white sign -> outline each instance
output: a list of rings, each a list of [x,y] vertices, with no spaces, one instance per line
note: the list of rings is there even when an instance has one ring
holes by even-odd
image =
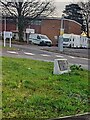
[[[12,38],[12,32],[4,31],[4,36],[5,40],[7,38]]]
[[[61,74],[69,72],[70,70],[67,60],[68,59],[55,59],[54,62],[54,74]]]
[[[26,31],[26,33],[35,33],[35,29],[33,29],[27,28]]]
[[[10,40],[10,44],[9,45],[11,48],[11,44],[12,32],[6,31],[4,31],[4,48],[6,45],[6,38],[9,38]]]

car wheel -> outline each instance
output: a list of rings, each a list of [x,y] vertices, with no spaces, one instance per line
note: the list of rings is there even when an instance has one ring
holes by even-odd
[[[50,47],[53,45],[48,45]]]
[[[44,41],[40,42],[40,45],[43,46],[44,46]]]

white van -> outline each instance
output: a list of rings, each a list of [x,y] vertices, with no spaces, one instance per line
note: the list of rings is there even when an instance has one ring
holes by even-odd
[[[78,48],[88,48],[88,38],[83,36],[72,34],[63,34],[63,47],[67,47]]]
[[[29,38],[29,42],[40,45],[44,45],[51,46],[52,45],[52,41],[45,35],[39,34],[30,34]]]
[[[63,46],[66,47],[79,48],[81,47],[80,40],[81,42],[80,38],[80,35],[70,34],[63,34]]]

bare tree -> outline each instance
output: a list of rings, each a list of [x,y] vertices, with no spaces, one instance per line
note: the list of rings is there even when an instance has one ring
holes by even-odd
[[[54,12],[55,8],[55,7],[52,1],[48,0],[40,1],[42,0],[20,0],[22,1],[18,0],[20,1],[16,0],[10,0],[12,1],[6,0],[0,0],[2,9],[2,14],[5,16],[11,16],[16,18],[17,20],[19,35],[19,40],[22,41],[23,41],[23,32],[25,25],[29,22],[26,20],[33,20],[41,16],[48,16]]]
[[[80,2],[79,4],[82,9],[82,13],[84,18],[86,29],[87,36],[90,37],[89,34],[90,31],[89,31],[90,17],[90,0],[86,1],[88,2]]]

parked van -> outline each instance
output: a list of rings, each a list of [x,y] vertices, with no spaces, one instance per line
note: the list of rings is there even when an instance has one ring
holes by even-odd
[[[88,48],[88,38],[80,35],[70,34],[63,34],[63,47],[67,47],[78,48]]]
[[[39,34],[30,34],[29,38],[29,42],[40,45],[44,45],[51,46],[52,45],[52,41],[45,35]]]

